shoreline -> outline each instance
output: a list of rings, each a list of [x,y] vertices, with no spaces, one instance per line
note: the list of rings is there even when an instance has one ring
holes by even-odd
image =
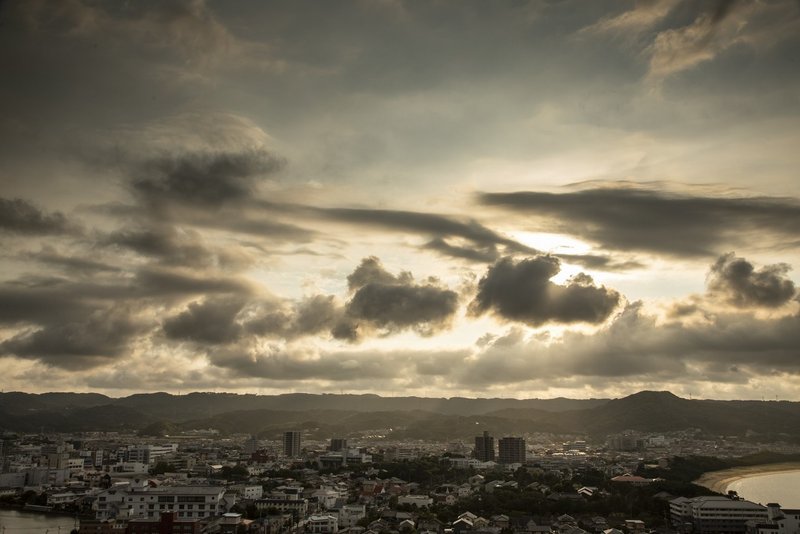
[[[0,513],[4,510],[16,511],[22,514],[37,515],[43,515],[67,517],[73,519],[78,518],[79,520],[84,519],[91,519],[95,516],[87,514],[74,513],[62,510],[36,510],[24,509],[24,505],[20,505],[5,503],[0,503]]]
[[[733,483],[742,479],[767,474],[774,474],[778,473],[800,471],[800,462],[786,462],[781,463],[738,467],[705,473],[698,478],[693,483],[704,487],[718,493],[727,494],[727,488]]]

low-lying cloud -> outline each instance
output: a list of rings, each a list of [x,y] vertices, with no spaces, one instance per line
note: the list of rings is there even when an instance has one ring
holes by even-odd
[[[711,267],[708,280],[708,290],[713,295],[718,295],[727,302],[740,308],[759,307],[774,308],[782,306],[791,301],[796,295],[795,283],[787,276],[791,268],[788,264],[767,265],[757,270],[753,264],[745,259],[737,257],[733,252],[720,257]]]
[[[61,234],[72,232],[75,228],[63,213],[58,212],[48,213],[35,206],[29,202],[20,198],[12,199],[0,198],[0,231],[23,234],[34,235]]]
[[[491,312],[504,319],[537,326],[550,322],[559,323],[570,323],[583,322],[595,324],[606,320],[622,300],[620,294],[603,286],[597,287],[591,277],[583,273],[576,275],[563,286],[549,281],[560,272],[560,260],[551,256],[538,256],[517,261],[510,257],[503,258],[490,267],[479,282],[477,295],[470,305],[470,311],[475,315]]]

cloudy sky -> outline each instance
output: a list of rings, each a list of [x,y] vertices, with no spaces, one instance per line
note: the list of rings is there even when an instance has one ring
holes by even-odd
[[[619,396],[643,389],[667,389],[686,397],[800,399],[800,297],[800,174],[800,4],[796,1],[432,1],[368,0],[345,2],[12,0],[0,3],[0,387],[7,391],[97,391],[116,396],[142,391],[373,392],[390,395],[545,397]]]

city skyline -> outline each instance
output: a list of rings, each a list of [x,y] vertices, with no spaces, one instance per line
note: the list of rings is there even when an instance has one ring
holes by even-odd
[[[438,397],[613,398],[643,390],[670,391],[685,398],[800,400],[800,278],[800,101],[800,6],[796,1],[754,2],[617,1],[288,3],[187,1],[122,4],[40,1],[2,2],[0,113],[0,356],[3,391],[93,391],[119,398],[136,392],[343,393]]]

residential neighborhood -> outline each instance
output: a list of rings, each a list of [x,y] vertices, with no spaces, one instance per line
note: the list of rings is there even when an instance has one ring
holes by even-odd
[[[800,511],[781,508],[779,503],[752,503],[733,495],[720,495],[693,484],[682,474],[689,458],[733,459],[762,454],[789,456],[800,453],[800,447],[789,443],[742,443],[691,431],[651,434],[631,431],[607,436],[603,442],[572,435],[565,436],[544,433],[496,437],[485,431],[470,443],[463,439],[444,442],[417,440],[401,442],[377,438],[331,436],[328,440],[311,439],[302,431],[288,431],[269,440],[250,435],[222,435],[212,429],[159,437],[120,433],[32,434],[4,434],[0,498],[5,506],[73,517],[76,532],[98,534],[180,533],[359,534],[419,533],[434,534],[554,534],[685,533],[798,534]]]

